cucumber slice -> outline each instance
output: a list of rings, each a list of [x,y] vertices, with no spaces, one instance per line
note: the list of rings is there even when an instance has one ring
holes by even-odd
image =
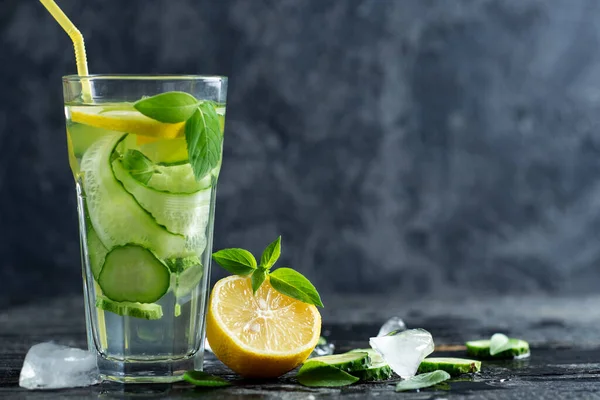
[[[87,234],[87,247],[90,266],[93,275],[95,280],[97,281],[104,263],[108,250],[102,243],[98,236],[89,223]]]
[[[117,134],[104,137],[93,144],[84,155],[81,164],[81,171],[83,175],[83,184],[89,216],[95,231],[105,247],[110,249],[114,247],[134,243],[152,249],[159,258],[166,258],[177,256],[193,254],[194,242],[188,242],[184,236],[171,233],[157,223],[136,201],[132,195],[127,192],[113,174],[110,162],[113,151],[125,135]]]
[[[440,357],[430,357],[432,358],[427,358],[422,361],[418,369],[418,373],[432,372],[436,370],[442,370],[447,372],[452,376],[457,376],[462,374],[479,372],[481,368],[481,361],[460,358]]]
[[[222,134],[224,132],[225,120],[226,107],[224,106],[220,106],[218,103],[217,106],[215,109],[219,119],[219,123],[221,132]]]
[[[199,258],[195,256],[190,257],[166,259],[165,263],[171,272],[171,289],[176,298],[176,315],[177,313],[177,307],[190,300],[189,295],[195,287],[196,288],[201,281],[204,274],[204,269]]]
[[[490,340],[479,340],[466,342],[467,352],[469,356],[485,360],[502,359],[527,358],[530,354],[530,350],[528,342],[519,339],[511,338],[510,340],[511,348],[493,356],[490,353]]]
[[[124,145],[118,145],[117,150],[120,155],[120,160],[124,169],[137,181],[146,186],[156,190],[174,194],[191,194],[210,187],[212,183],[212,178],[209,173],[201,181],[196,181],[191,165],[187,163],[171,166],[156,165],[147,157],[141,152],[131,146]]]
[[[380,381],[390,379],[394,373],[391,368],[377,351],[371,348],[366,348],[364,349],[355,349],[350,351],[349,353],[362,352],[367,353],[371,360],[371,366],[363,370],[352,372],[353,375],[359,378],[363,381]]]
[[[145,304],[129,302],[115,302],[103,296],[98,296],[96,299],[96,307],[122,316],[127,316],[151,320],[156,320],[161,318],[163,314],[161,306],[156,304]]]
[[[312,362],[321,362],[335,367],[343,371],[351,373],[361,370],[365,370],[371,365],[371,361],[367,352],[350,352],[341,354],[324,356],[311,358],[304,363],[306,364]]]
[[[88,148],[99,139],[111,134],[115,134],[116,132],[77,123],[70,123],[67,127],[67,132],[71,140],[72,148],[74,154],[77,158],[81,158]]]
[[[194,288],[198,286],[203,276],[204,270],[203,266],[199,264],[188,268],[184,271],[176,275],[176,284],[174,293],[176,297],[181,298],[187,296]]]
[[[156,165],[153,173],[146,186],[156,190],[176,194],[191,194],[209,188],[212,183],[212,177],[209,173],[199,181],[196,181],[191,165],[188,163],[180,165],[166,166]]]
[[[116,247],[107,254],[104,265],[100,274],[98,281],[104,295],[111,300],[120,302],[125,301],[129,302],[152,303],[161,298],[169,290],[170,278],[169,269],[146,248],[135,245],[125,245],[127,246]]]
[[[144,185],[130,175],[120,160],[114,160],[112,166],[115,176],[123,185],[126,190],[134,197],[141,207],[150,213],[157,223],[165,227],[170,232],[187,236],[191,247],[204,249],[206,243],[205,232],[209,216],[210,208],[211,188],[191,194],[172,194],[155,190]]]
[[[144,144],[139,147],[140,151],[156,164],[170,165],[188,162],[187,144],[184,136],[180,138],[170,139],[163,139]]]
[[[180,273],[186,270],[191,267],[199,265],[201,266],[201,262],[198,256],[191,256],[190,257],[180,258],[172,258],[165,260],[165,263],[172,273]]]

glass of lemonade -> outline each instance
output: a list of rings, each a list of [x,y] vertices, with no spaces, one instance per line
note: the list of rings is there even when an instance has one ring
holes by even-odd
[[[75,180],[77,192],[88,343],[90,351],[97,353],[98,365],[103,378],[123,382],[170,382],[180,380],[185,370],[202,369],[205,331],[204,324],[209,282],[216,189],[221,162],[227,83],[227,78],[218,76],[132,76],[98,75],[94,76],[65,76],[63,80],[69,161]],[[137,105],[146,98],[159,99],[141,111]],[[153,107],[161,108],[164,115],[153,119]],[[186,122],[180,115],[194,112]]]

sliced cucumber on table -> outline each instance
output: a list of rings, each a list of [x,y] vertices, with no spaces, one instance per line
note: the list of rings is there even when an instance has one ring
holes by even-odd
[[[447,372],[452,376],[457,376],[462,374],[479,372],[481,368],[481,361],[460,358],[442,357],[431,357],[429,358],[425,358],[421,363],[418,369],[418,373],[432,372],[438,370],[442,370]]]
[[[363,370],[369,367],[371,363],[368,353],[364,352],[355,352],[351,353],[346,353],[334,355],[315,357],[308,359],[305,364],[310,362],[317,361],[327,364],[349,373],[360,370]]]
[[[359,352],[363,352],[368,354],[371,360],[371,365],[365,369],[352,372],[351,374],[359,378],[363,381],[380,381],[390,379],[393,374],[391,367],[387,364],[381,355],[375,350],[371,348],[366,348],[362,349],[355,349],[350,351],[349,353]]]
[[[528,342],[520,339],[510,338],[509,341],[511,348],[501,352],[493,356],[490,353],[490,339],[466,342],[467,354],[472,357],[491,360],[496,359],[505,359],[524,358],[529,356],[530,350]]]

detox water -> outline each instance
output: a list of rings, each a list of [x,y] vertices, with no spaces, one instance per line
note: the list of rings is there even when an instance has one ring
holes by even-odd
[[[125,382],[168,382],[180,379],[185,370],[202,368],[205,316],[209,282],[216,189],[221,163],[221,147],[225,113],[224,94],[215,90],[223,78],[207,87],[212,95],[206,100],[178,91],[159,100],[167,103],[166,111],[171,112],[169,100],[178,108],[183,100],[191,104],[187,121],[163,121],[170,118],[184,118],[176,114],[150,118],[136,108],[141,100],[152,96],[124,93],[127,101],[97,101],[92,105],[77,101],[65,101],[69,162],[76,181],[89,349],[97,354],[100,371],[105,378]],[[149,83],[140,78],[141,87]],[[139,84],[134,91],[139,94]]]

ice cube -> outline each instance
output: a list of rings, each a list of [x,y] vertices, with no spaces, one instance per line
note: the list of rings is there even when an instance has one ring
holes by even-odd
[[[19,385],[24,388],[31,389],[52,389],[89,386],[100,382],[100,378],[95,355],[88,351],[56,344],[52,342],[47,342],[33,345],[26,355],[19,379]]]
[[[329,343],[325,337],[321,336],[317,345],[313,351],[311,355],[311,357],[317,357],[322,356],[331,355],[333,354],[335,349],[335,345],[333,343]]]
[[[381,327],[377,336],[384,336],[390,333],[395,332],[401,332],[407,330],[406,326],[404,322],[400,317],[394,316],[387,320]]]
[[[434,344],[432,336],[429,332],[423,329],[412,329],[383,336],[370,338],[370,346],[379,353],[390,366],[395,373],[405,379],[414,376],[420,364],[425,357],[433,352],[434,348]]]

